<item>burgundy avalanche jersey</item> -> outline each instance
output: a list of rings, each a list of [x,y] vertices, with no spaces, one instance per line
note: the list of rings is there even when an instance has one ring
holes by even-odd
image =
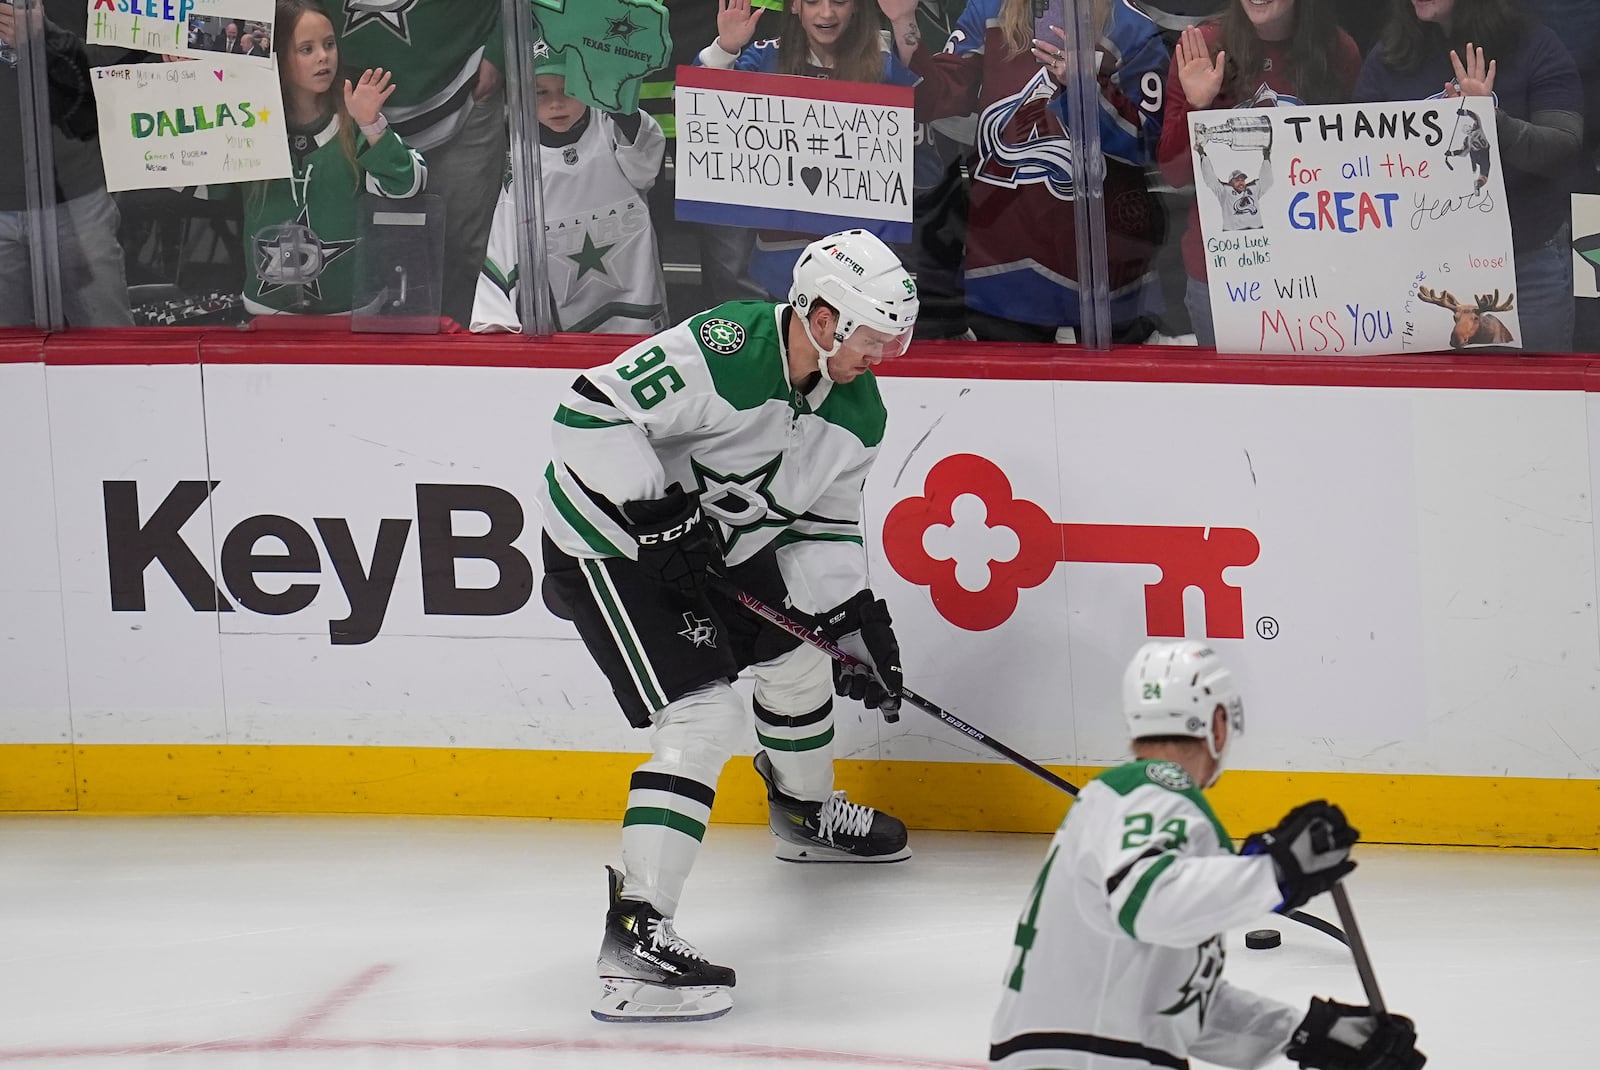
[[[1078,325],[1078,255],[1072,204],[1078,179],[1064,120],[1064,98],[1028,49],[1014,54],[999,26],[1004,0],[971,0],[943,52],[935,55],[919,48],[910,66],[922,79],[917,88],[917,118],[923,121],[978,112],[965,276],[968,303],[979,311],[1010,320],[1046,326]],[[1154,22],[1123,0],[1113,4],[1111,23],[1099,45],[1099,128],[1106,165],[1105,195],[1114,319],[1121,321],[1158,306],[1151,262],[1156,250],[1159,224],[1145,176],[1160,138],[1165,80],[1170,54]]]

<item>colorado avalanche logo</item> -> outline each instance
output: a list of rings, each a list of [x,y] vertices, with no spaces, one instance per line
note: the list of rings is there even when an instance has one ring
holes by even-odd
[[[1283,107],[1297,107],[1304,106],[1304,101],[1295,96],[1287,94],[1281,94],[1265,83],[1261,83],[1253,97],[1236,104],[1234,108]]]
[[[1073,200],[1075,184],[1070,141],[1048,108],[1056,87],[1042,67],[1019,93],[996,102],[982,112],[978,127],[978,149],[982,165],[977,176],[981,181],[1008,188],[1044,182],[1058,200]]]

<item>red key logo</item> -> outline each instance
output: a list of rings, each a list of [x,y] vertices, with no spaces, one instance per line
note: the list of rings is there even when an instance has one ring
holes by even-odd
[[[1224,569],[1254,563],[1261,549],[1254,532],[1240,528],[1055,523],[1037,503],[1015,498],[1006,473],[984,457],[962,453],[941,460],[925,477],[924,496],[902,500],[890,510],[884,525],[884,550],[892,567],[908,581],[929,588],[934,605],[943,617],[959,627],[975,631],[996,628],[1014,613],[1021,590],[1043,584],[1059,562],[1146,564],[1161,568],[1161,580],[1145,586],[1147,634],[1153,637],[1183,637],[1183,593],[1192,586],[1203,591],[1206,635],[1211,638],[1243,638],[1242,590],[1223,580]],[[955,527],[955,502],[968,494],[983,502],[988,529],[1010,528],[1019,547],[1009,560],[990,558],[988,584],[980,590],[970,591],[957,580],[958,563],[953,557],[937,558],[929,553],[924,540],[930,529]]]

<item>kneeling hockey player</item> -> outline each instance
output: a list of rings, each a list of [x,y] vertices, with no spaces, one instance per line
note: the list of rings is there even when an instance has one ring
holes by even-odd
[[[1332,886],[1355,867],[1348,855],[1358,836],[1338,807],[1317,800],[1292,810],[1274,830],[1249,837],[1239,855],[1201,792],[1218,779],[1230,741],[1244,730],[1243,703],[1228,671],[1208,645],[1195,641],[1149,642],[1136,653],[1123,678],[1123,708],[1133,742],[1134,761],[1104,773],[1084,788],[1055,836],[1016,930],[1016,946],[991,1034],[990,1066],[1004,1070],[1100,1070],[1187,1066],[1190,1057],[1227,1067],[1256,1068],[1283,1054],[1301,1067],[1325,1070],[1417,1070],[1424,1064],[1410,1019],[1313,997],[1307,1012],[1234,987],[1223,979],[1223,932],[1269,911],[1294,909]]]

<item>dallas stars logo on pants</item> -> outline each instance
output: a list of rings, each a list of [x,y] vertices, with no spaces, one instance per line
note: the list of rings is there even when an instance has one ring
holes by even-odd
[[[716,631],[711,619],[697,617],[693,612],[684,612],[683,617],[686,627],[677,634],[689,640],[693,646],[698,647],[702,646],[711,647],[715,645]]]

